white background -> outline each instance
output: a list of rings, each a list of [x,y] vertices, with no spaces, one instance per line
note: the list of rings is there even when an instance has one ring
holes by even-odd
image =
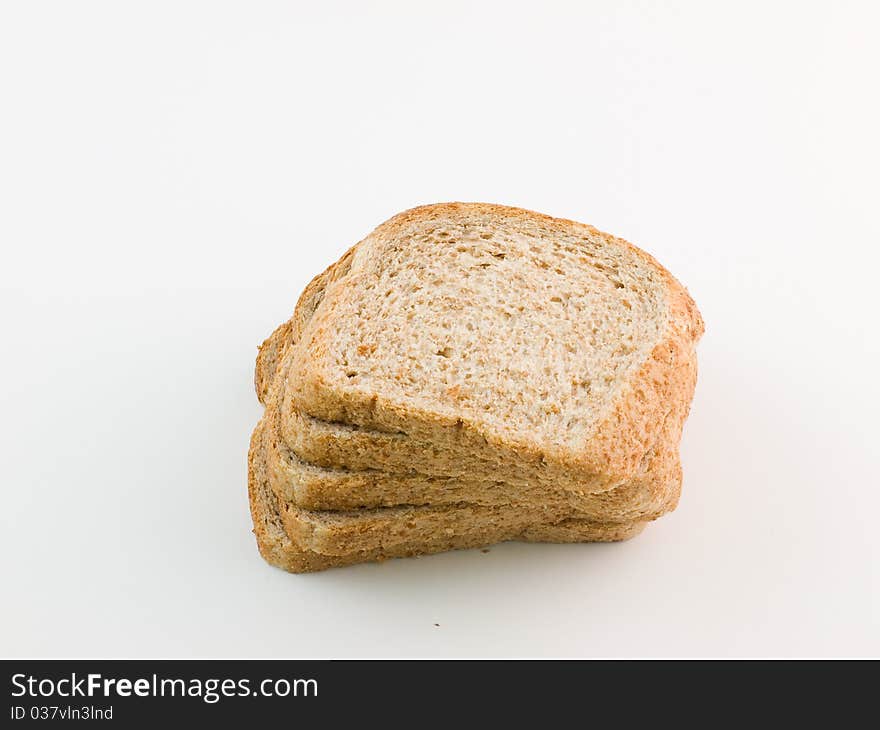
[[[336,657],[379,656],[880,656],[880,488],[876,468],[878,425],[878,128],[878,12],[874,3],[531,3],[94,3],[7,2],[0,11],[0,435],[2,600],[0,604],[0,655],[6,656]],[[518,205],[591,223],[646,247],[688,286],[706,318],[699,386],[682,445],[686,477],[681,507],[631,542],[614,546],[518,545],[296,576],[266,566],[256,552],[246,501],[246,447],[260,411],[251,386],[256,345],[290,312],[304,283],[385,218],[412,205],[448,200],[479,200]]]

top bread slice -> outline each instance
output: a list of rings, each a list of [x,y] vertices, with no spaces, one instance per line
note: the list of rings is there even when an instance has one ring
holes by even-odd
[[[404,435],[357,429],[338,423],[326,423],[291,411],[286,423],[280,418],[281,408],[268,397],[269,385],[275,385],[274,401],[283,396],[285,363],[283,353],[295,342],[323,295],[324,288],[334,275],[335,265],[316,277],[305,289],[290,320],[282,324],[261,346],[255,373],[255,384],[259,399],[267,406],[267,418],[272,411],[273,436],[268,459],[276,484],[285,484],[286,498],[302,508],[317,510],[344,510],[367,507],[465,502],[488,505],[507,504],[566,503],[570,510],[613,522],[637,519],[654,519],[676,507],[681,488],[681,471],[677,448],[689,400],[665,416],[661,436],[645,456],[640,476],[610,491],[597,494],[560,490],[551,485],[512,484],[499,480],[496,470],[485,476],[474,472],[472,458],[456,458],[453,468],[458,474],[425,475],[412,469],[420,467],[435,447],[409,441]],[[285,429],[299,448],[293,449],[282,441],[281,434]],[[691,390],[696,379],[695,361],[689,361]],[[333,458],[355,465],[351,468],[334,468]],[[373,468],[372,461],[381,453],[385,469]]]
[[[691,397],[686,364],[695,359],[695,344],[703,330],[702,320],[686,290],[652,258],[632,245],[587,226],[518,209],[480,204],[445,204],[415,209],[394,217],[361,242],[335,271],[299,341],[284,356],[292,359],[287,381],[291,409],[327,421],[338,421],[381,431],[402,432],[417,440],[434,444],[442,454],[475,453],[525,479],[577,488],[589,482],[593,491],[608,490],[632,477],[657,437],[665,414]]]

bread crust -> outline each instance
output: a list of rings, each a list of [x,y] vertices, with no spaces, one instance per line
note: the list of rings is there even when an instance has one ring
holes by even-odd
[[[356,248],[352,246],[341,258],[312,279],[298,298],[292,317],[279,325],[259,347],[254,376],[254,382],[258,400],[263,404],[267,403],[268,392],[279,365],[284,358],[291,343],[299,341],[305,326],[314,314],[324,295],[327,285],[347,273]]]

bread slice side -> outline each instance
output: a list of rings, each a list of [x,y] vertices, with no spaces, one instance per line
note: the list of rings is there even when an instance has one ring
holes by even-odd
[[[268,483],[263,455],[263,431],[261,422],[252,434],[248,463],[248,494],[255,535],[260,554],[270,564],[289,572],[300,573],[312,572],[359,563],[382,561],[392,558],[417,556],[448,550],[483,546],[500,540],[488,535],[464,538],[456,535],[439,535],[427,542],[397,545],[338,555],[325,555],[303,548],[289,536],[278,512],[277,501]],[[645,523],[637,522],[626,524],[609,525],[570,518],[553,525],[536,525],[526,528],[517,539],[532,542],[611,542],[629,539],[639,534],[645,528]]]
[[[268,396],[270,386],[290,345],[300,339],[305,326],[314,314],[323,297],[328,284],[342,277],[348,272],[356,247],[354,245],[338,260],[312,279],[299,296],[293,314],[289,320],[281,323],[259,347],[255,367],[254,380],[255,388],[259,402],[265,404]]]
[[[571,513],[610,522],[623,522],[636,519],[653,520],[676,507],[680,493],[682,474],[675,446],[682,421],[681,415],[671,413],[666,417],[661,437],[646,456],[638,477],[613,490],[597,494],[573,492],[535,484],[507,483],[494,476],[483,478],[461,474],[455,476],[427,475],[402,468],[397,472],[376,469],[350,470],[321,467],[301,460],[284,440],[281,412],[271,400],[267,408],[267,422],[271,431],[267,452],[268,469],[279,497],[302,508],[314,510],[337,510],[404,505],[445,505],[466,502],[479,505],[557,506]],[[343,439],[332,439],[333,444],[344,450]],[[282,389],[285,383],[281,379],[278,385]]]
[[[511,539],[534,525],[552,525],[574,516],[566,500],[537,500],[533,502],[511,504],[510,500],[492,505],[457,502],[443,504],[403,505],[392,507],[343,511],[316,511],[304,509],[295,500],[285,499],[287,482],[277,478],[284,473],[272,468],[272,451],[279,440],[278,415],[279,391],[285,384],[283,367],[272,383],[264,416],[261,421],[263,452],[269,484],[276,499],[277,510],[286,532],[301,548],[326,555],[345,555],[356,551],[389,550],[401,545],[420,544],[467,544],[484,541],[495,542]],[[601,515],[576,515],[594,521],[601,521]]]
[[[292,408],[327,421],[340,421],[379,430],[402,431],[414,439],[433,443],[445,452],[481,452],[498,462],[514,463],[531,477],[582,485],[588,479],[608,489],[631,477],[656,437],[662,414],[670,405],[690,398],[682,372],[704,327],[693,302],[679,283],[648,255],[625,242],[583,225],[516,209],[477,204],[448,204],[411,210],[382,225],[354,250],[347,272],[331,282],[300,340],[287,354],[294,360],[288,380]],[[516,313],[508,311],[509,298],[494,290],[513,282],[532,296],[514,299]],[[508,338],[524,351],[505,347]],[[580,300],[581,289],[596,296]],[[540,273],[555,266],[553,275]]]

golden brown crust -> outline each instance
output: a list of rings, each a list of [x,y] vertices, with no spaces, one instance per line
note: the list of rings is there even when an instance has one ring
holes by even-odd
[[[684,409],[685,418],[696,386],[696,339],[703,333],[702,319],[693,319],[693,302],[687,294],[668,273],[663,270],[670,280],[669,301],[671,326],[669,336],[657,344],[618,400],[609,416],[596,428],[584,457],[590,463],[606,463],[615,473],[636,473],[640,457],[657,438],[656,430],[659,424],[655,415],[671,404],[677,409]]]
[[[265,405],[271,383],[291,343],[298,341],[306,324],[313,315],[323,297],[328,284],[346,274],[357,246],[353,246],[337,261],[311,280],[299,297],[291,319],[280,324],[267,339],[260,345],[255,367],[254,382],[258,400]]]
[[[291,340],[290,334],[292,326],[292,320],[288,320],[279,325],[272,333],[259,347],[254,376],[254,385],[259,402],[265,404],[267,399],[270,386],[279,362],[283,359],[284,353]]]

